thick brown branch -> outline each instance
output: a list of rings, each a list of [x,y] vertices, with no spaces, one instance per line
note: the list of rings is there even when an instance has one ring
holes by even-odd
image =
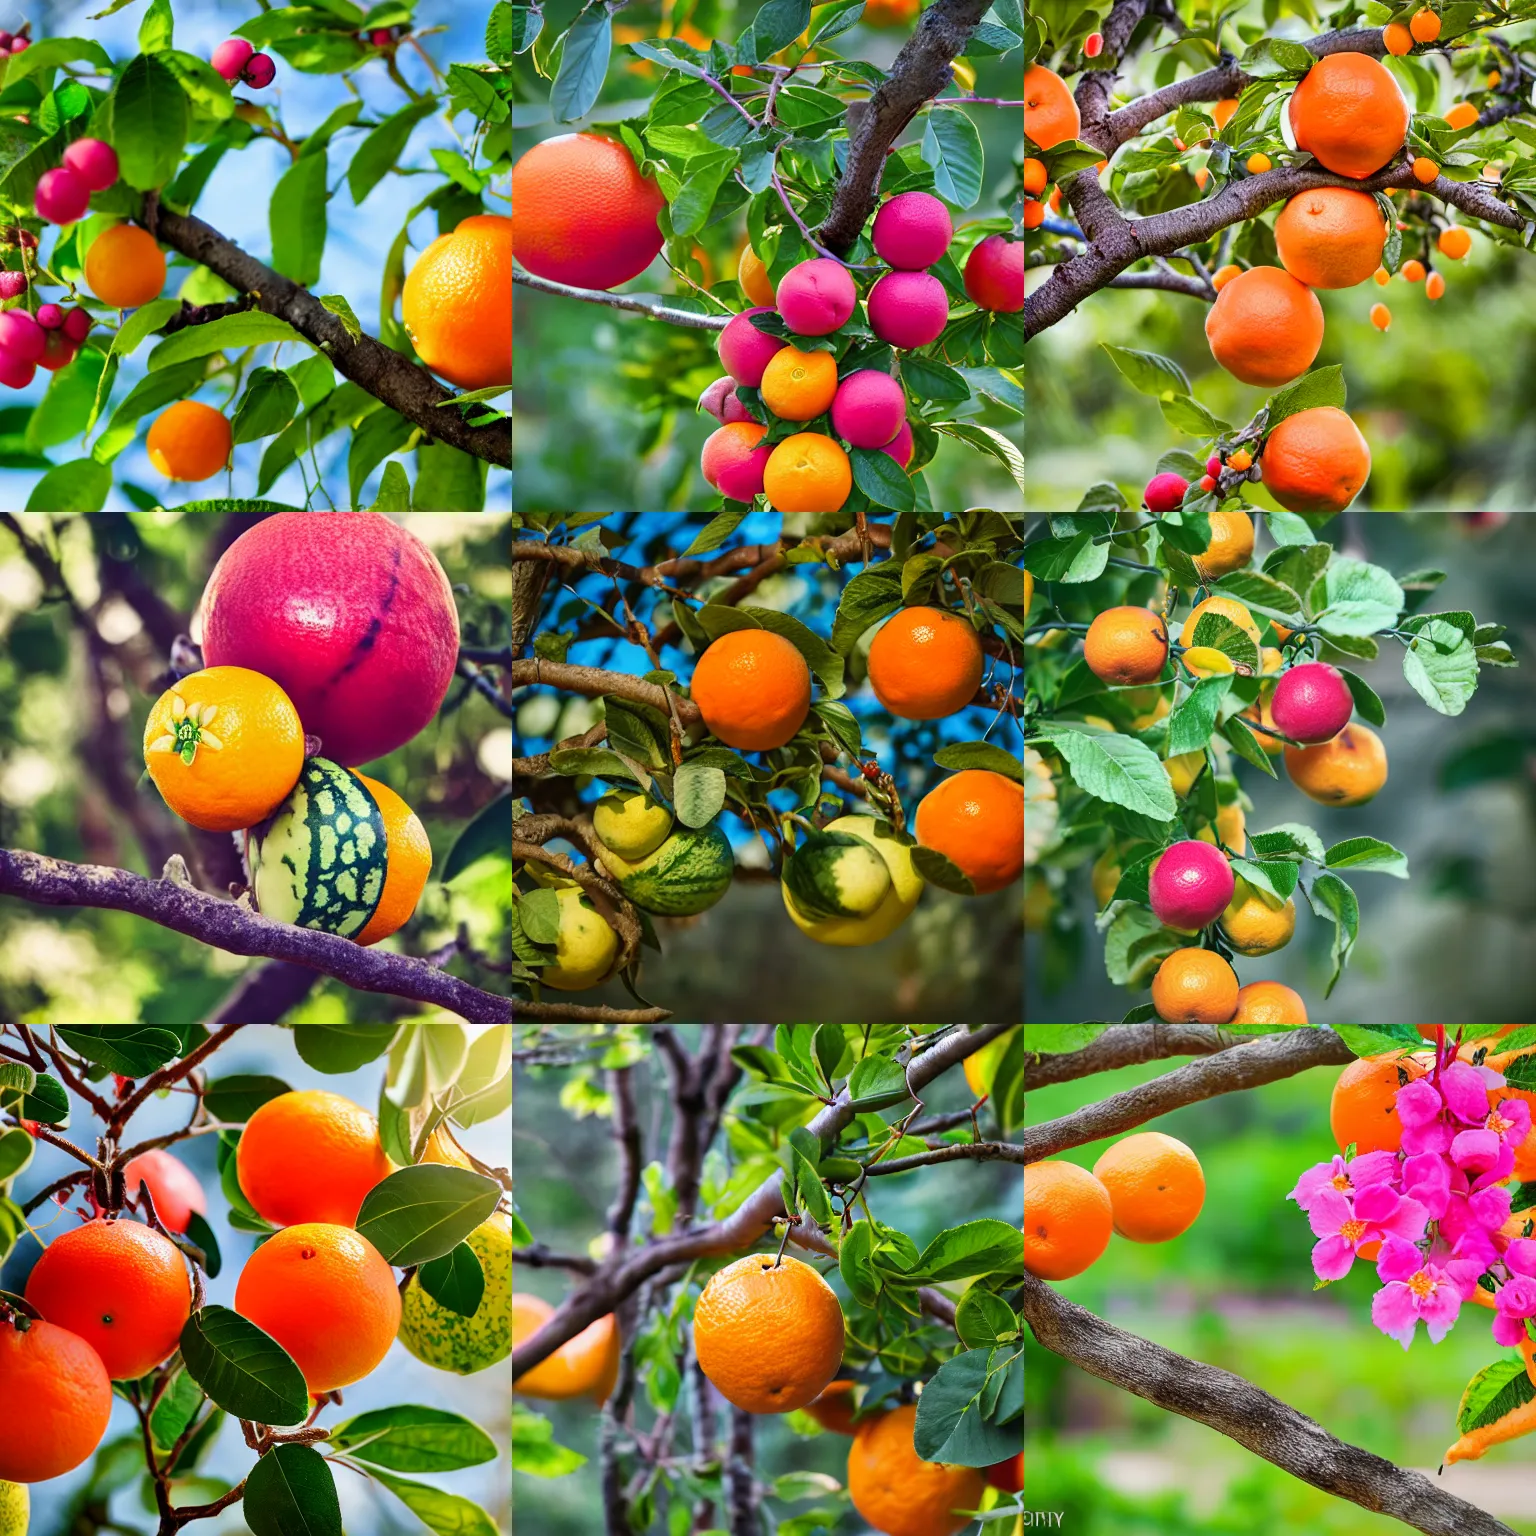
[[[649,705],[665,713],[668,709],[667,694],[661,687],[626,673],[532,658],[513,661],[510,678],[514,688],[542,684],[593,698],[611,695]],[[702,719],[695,705],[678,695],[673,695],[677,711],[686,728],[701,724]]]
[[[1334,1437],[1315,1421],[1234,1373],[1187,1358],[1114,1326],[1063,1297],[1041,1281],[1027,1275],[1023,1279],[1022,1312],[1041,1345],[1090,1374],[1169,1411],[1207,1425],[1309,1485],[1373,1511],[1388,1515],[1429,1536],[1515,1536],[1511,1529],[1478,1508],[1437,1488],[1429,1479]]]
[[[1024,1148],[1005,1143],[977,1142],[946,1146],[923,1153],[875,1164],[867,1170],[871,1177],[901,1173],[930,1165],[952,1161],[1001,1161],[1024,1164]]]
[[[597,1005],[535,1003],[517,999],[515,1005],[517,1018],[530,1020],[605,1023],[656,1023],[665,1021],[673,1016],[669,1010],[657,1007],[626,1010]]]
[[[337,370],[438,440],[484,461],[511,468],[510,419],[479,427],[471,426],[459,407],[441,405],[453,395],[423,368],[364,333],[353,339],[339,318],[330,312],[305,288],[273,271],[195,216],[177,214],[152,197],[146,201],[141,221],[159,240],[206,267],[244,295],[252,295],[262,311],[285,320],[326,355]]]
[[[1231,1034],[1217,1026],[1151,1022],[1113,1026],[1091,1044],[1076,1051],[1026,1057],[1025,1080],[1027,1088],[1043,1087],[1129,1066],[1177,1056],[1208,1056],[1250,1041],[1252,1036]],[[1354,1058],[1346,1045],[1329,1031],[1318,1029],[1307,1034],[1327,1033],[1336,1044],[1333,1059],[1342,1066]],[[1031,1033],[1026,1025],[1026,1048]]]
[[[293,961],[358,988],[442,1006],[473,1022],[511,1022],[511,999],[484,992],[418,959],[361,947],[341,937],[273,921],[232,903],[165,880],[150,880],[127,871],[50,859],[24,850],[0,849],[0,893],[43,905],[91,907],[125,911],[232,953]]]

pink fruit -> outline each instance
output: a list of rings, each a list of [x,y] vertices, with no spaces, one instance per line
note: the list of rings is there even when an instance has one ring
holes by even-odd
[[[743,432],[728,424],[710,435],[701,453],[701,470],[707,482],[732,501],[750,502],[764,490],[764,472],[772,450],[766,446],[758,446],[765,432],[760,426],[752,433]]]
[[[1149,898],[1155,917],[1165,926],[1186,932],[1199,931],[1220,916],[1234,895],[1235,879],[1228,860],[1214,845],[1196,840],[1185,840],[1169,846],[1155,862],[1149,881]]]
[[[275,65],[272,59],[264,53],[256,53],[247,62],[240,77],[249,86],[256,89],[264,88],[272,83],[275,76]]]
[[[853,446],[863,448],[880,448],[891,442],[905,421],[906,401],[901,385],[890,375],[871,369],[861,369],[847,376],[838,386],[831,408],[833,430]]]
[[[1220,476],[1223,467],[1221,457],[1217,454],[1213,454],[1207,459],[1205,467],[1206,475],[1214,479]]]
[[[1353,712],[1353,698],[1343,675],[1331,665],[1321,662],[1308,662],[1291,668],[1280,678],[1273,695],[1271,711],[1275,727],[1285,735],[1304,745],[1316,745],[1333,739],[1348,723]]]
[[[115,151],[102,140],[91,138],[82,138],[69,145],[63,155],[64,165],[75,172],[92,192],[106,191],[117,181],[119,174],[119,162]]]
[[[904,420],[894,440],[882,447],[880,451],[886,453],[904,470],[908,467],[913,456],[914,448],[913,432],[909,423]]]
[[[394,40],[392,31],[386,27],[372,30],[369,34],[369,40],[375,47],[382,48],[388,47]]]
[[[51,330],[46,332],[46,339],[44,351],[37,364],[48,371],[57,371],[72,362],[78,351],[78,347],[63,330]]]
[[[798,335],[815,336],[828,334],[840,328],[852,315],[857,303],[857,293],[852,276],[840,262],[826,258],[815,258],[796,264],[779,283],[775,295],[778,309],[789,329]]]
[[[45,332],[32,315],[19,309],[0,313],[0,346],[22,362],[32,363],[42,356],[46,340]]]
[[[1144,491],[1143,501],[1148,510],[1155,512],[1165,512],[1177,509],[1181,504],[1189,483],[1184,477],[1170,471],[1157,474],[1148,483]]]
[[[999,234],[986,236],[972,251],[963,270],[966,293],[980,308],[1010,313],[1022,311],[1024,302],[1024,247],[1022,241],[1009,241]]]
[[[135,1198],[142,1187],[147,1186],[158,1217],[169,1231],[185,1233],[193,1213],[206,1214],[206,1198],[200,1182],[190,1169],[164,1149],[156,1148],[128,1161],[123,1170],[128,1195]]]
[[[38,324],[46,330],[56,330],[62,327],[65,317],[65,313],[62,307],[55,303],[48,303],[39,307],[35,317]]]
[[[30,45],[30,39],[23,36],[19,36],[14,38],[10,46],[10,53],[14,55],[26,51]]]
[[[83,341],[90,330],[93,322],[90,313],[82,308],[77,307],[70,310],[65,317],[63,327],[64,334],[73,342],[77,344]]]
[[[699,398],[697,405],[699,409],[712,415],[718,420],[723,422],[724,401],[726,396],[734,394],[735,382],[729,375],[724,375],[712,382],[703,392]]]
[[[18,297],[27,290],[28,280],[25,272],[15,271],[0,271],[0,300],[8,300]]]
[[[428,546],[382,514],[369,512],[299,513],[274,513],[241,535],[219,559],[200,602],[206,666],[240,665],[265,674],[282,687],[296,706],[306,732],[321,737],[324,756],[348,766],[372,761],[415,737],[434,718],[454,675],[458,646],[458,618],[448,578]]]
[[[882,204],[875,217],[872,234],[875,251],[892,268],[915,270],[929,267],[945,254],[953,234],[952,220],[941,199],[925,192],[913,191],[896,195]]]
[[[721,332],[717,344],[721,362],[737,384],[755,388],[760,385],[764,370],[772,356],[787,344],[784,340],[761,331],[751,324],[752,315],[774,313],[771,307],[759,306],[735,315]]]
[[[8,31],[0,30],[0,52],[9,52],[14,40],[13,34]]]
[[[231,38],[214,50],[210,61],[215,71],[227,81],[232,82],[239,78],[248,61],[253,57],[255,50],[250,42],[242,38]]]
[[[948,320],[948,298],[942,283],[927,272],[893,271],[882,276],[875,284],[868,297],[867,308],[871,327],[877,336],[898,348],[909,349],[927,345],[942,333]]]
[[[90,191],[83,179],[68,167],[61,166],[45,172],[38,180],[35,192],[35,209],[39,217],[54,224],[65,225],[75,222],[83,217],[88,208]]]
[[[36,371],[36,362],[22,358],[0,345],[0,385],[14,389],[21,389],[31,383]]]

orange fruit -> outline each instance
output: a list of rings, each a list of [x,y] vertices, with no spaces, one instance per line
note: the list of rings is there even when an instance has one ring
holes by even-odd
[[[910,606],[896,611],[877,632],[868,651],[869,682],[882,705],[899,719],[930,720],[950,716],[970,702],[981,682],[984,660],[977,632],[968,620],[950,611],[929,606]]]
[[[463,219],[451,233],[438,236],[420,255],[407,275],[402,292],[402,321],[417,353],[428,368],[462,389],[475,390],[512,383],[511,286],[514,220],[504,215],[480,214]]]
[[[1237,98],[1222,98],[1213,105],[1211,113],[1218,131],[1223,130],[1236,111],[1239,104]]]
[[[1231,1020],[1238,1003],[1238,982],[1230,964],[1213,951],[1195,947],[1187,947],[1172,952],[1162,963],[1152,982],[1152,1000],[1160,1018],[1169,1023],[1225,1024]]]
[[[1104,1151],[1092,1171],[1109,1193],[1115,1231],[1130,1241],[1161,1244],[1185,1232],[1199,1216],[1205,1197],[1205,1181],[1200,1161],[1186,1144],[1161,1132],[1143,1132],[1125,1137]]]
[[[1437,240],[1438,250],[1451,259],[1461,259],[1467,255],[1472,246],[1472,232],[1461,226],[1450,226],[1441,231]]]
[[[1228,1022],[1234,1024],[1305,1024],[1309,1022],[1304,1001],[1294,989],[1274,981],[1262,981],[1247,984],[1239,989],[1237,1010]]]
[[[1445,291],[1445,278],[1438,272],[1430,272],[1427,278],[1425,288],[1426,297],[1432,302],[1442,297]]]
[[[1024,79],[1025,133],[1040,148],[1049,149],[1064,141],[1077,139],[1081,129],[1080,114],[1072,94],[1061,77],[1042,65],[1032,63],[1026,71]]]
[[[1479,114],[1476,106],[1469,102],[1460,102],[1445,114],[1444,120],[1453,130],[1462,130],[1470,127],[1477,122]]]
[[[803,655],[789,640],[769,630],[739,629],[720,636],[699,656],[691,684],[691,695],[711,733],[728,746],[751,751],[771,750],[787,744],[800,728],[810,711],[811,675]]]
[[[397,931],[413,915],[430,872],[432,861],[430,843],[422,822],[401,797],[388,786],[358,772],[357,777],[375,799],[385,825],[387,862],[385,881],[376,910],[354,940],[361,945],[370,945]]]
[[[1271,905],[1255,888],[1240,877],[1236,880],[1233,898],[1220,919],[1221,931],[1236,952],[1250,956],[1260,956],[1275,952],[1286,945],[1294,934],[1296,919],[1295,899],[1289,899],[1279,907]],[[1243,999],[1240,991],[1239,1007]]]
[[[1294,277],[1314,288],[1336,289],[1354,286],[1370,277],[1380,263],[1387,235],[1386,221],[1373,195],[1350,188],[1321,187],[1298,194],[1289,199],[1275,223],[1276,246],[1282,266]]]
[[[1026,194],[1032,197],[1038,197],[1044,190],[1049,181],[1045,163],[1035,157],[1025,157],[1023,183]]]
[[[563,1400],[587,1395],[604,1403],[616,1384],[623,1343],[613,1314],[606,1314],[587,1327],[513,1382],[514,1389],[525,1396],[549,1400]],[[535,1295],[513,1292],[512,1337],[514,1346],[535,1335],[554,1313],[554,1308]]]
[[[831,1432],[851,1436],[855,1434],[853,1419],[855,1408],[853,1397],[855,1383],[849,1379],[833,1382],[814,1400],[804,1410],[823,1428]]]
[[[0,1478],[19,1483],[43,1482],[63,1475],[84,1463],[97,1448],[108,1428],[113,1398],[110,1378],[95,1350],[76,1334],[50,1323],[27,1320],[24,1328],[0,1321]]]
[[[335,1391],[365,1378],[383,1361],[400,1328],[402,1305],[393,1269],[368,1240],[350,1227],[324,1223],[307,1223],[284,1229],[265,1241],[247,1261],[237,1283],[234,1309],[276,1340],[298,1364],[311,1395]]]
[[[173,481],[199,481],[212,477],[226,467],[233,446],[230,423],[219,411],[198,401],[182,400],[173,404],[154,420],[146,436],[146,451],[158,473]]]
[[[511,175],[512,204],[515,209],[513,251],[520,263],[535,275],[583,288],[607,290],[642,273],[662,248],[663,238],[657,219],[666,202],[656,182],[642,175],[627,147],[617,139],[598,133],[563,134],[537,143],[518,160]]]
[[[1156,681],[1165,666],[1169,648],[1167,629],[1160,615],[1146,608],[1128,605],[1109,609],[1094,617],[1085,638],[1084,658],[1089,669],[1102,680],[1118,686],[1144,685]]]
[[[803,432],[788,437],[774,447],[764,471],[764,487],[773,510],[793,512],[832,512],[841,509],[852,488],[852,473],[848,456],[840,444],[821,433]]]
[[[1270,157],[1260,152],[1256,152],[1249,156],[1245,163],[1246,167],[1250,174],[1258,175],[1268,171],[1274,167]]]
[[[1384,332],[1389,329],[1391,322],[1391,312],[1387,305],[1379,302],[1370,307],[1369,317],[1373,326],[1380,331]]]
[[[1209,514],[1211,540],[1194,562],[1205,581],[1216,580],[1247,565],[1253,553],[1255,532],[1251,517],[1245,512],[1215,512]],[[1240,464],[1241,452],[1232,456],[1231,467],[1247,469],[1252,459]]]
[[[186,1232],[193,1213],[206,1214],[206,1196],[199,1181],[187,1166],[162,1148],[155,1148],[132,1159],[124,1165],[123,1173],[128,1196],[133,1199],[141,1188],[147,1188],[153,1202],[156,1215],[169,1231]]]
[[[753,306],[772,307],[775,302],[775,289],[764,264],[758,257],[748,242],[741,247],[737,270],[738,280],[744,294]]]
[[[1113,1228],[1112,1204],[1107,1189],[1089,1170],[1063,1160],[1049,1160],[1024,1166],[1024,1267],[1030,1274],[1045,1280],[1058,1281],[1074,1277],[1095,1264],[1107,1248]]]
[[[242,1192],[260,1216],[276,1226],[322,1223],[347,1226],[355,1223],[362,1202],[371,1189],[390,1174],[393,1166],[381,1146],[375,1117],[353,1102],[326,1090],[298,1090],[282,1094],[261,1105],[248,1121],[237,1148],[237,1177]]]
[[[1383,786],[1388,776],[1388,763],[1384,747],[1373,731],[1358,723],[1351,723],[1329,741],[1310,747],[1284,747],[1285,766],[1292,781],[1306,795],[1319,803],[1350,807],[1367,803]]]
[[[1256,704],[1243,711],[1242,718],[1251,725],[1261,726],[1264,730],[1255,732],[1255,738],[1268,756],[1277,756],[1283,751],[1284,743],[1275,733],[1278,729],[1273,720],[1271,695],[1266,691]]]
[[[1235,264],[1229,263],[1218,268],[1212,277],[1212,286],[1218,293],[1232,280],[1241,274],[1244,269]]]
[[[837,390],[837,364],[831,353],[821,350],[802,352],[791,346],[784,346],[773,355],[764,369],[760,390],[764,404],[782,419],[799,422],[809,421],[829,410]]]
[[[913,1440],[917,1406],[907,1403],[860,1426],[849,1453],[847,1487],[855,1510],[870,1527],[889,1536],[954,1536],[971,1522],[961,1511],[977,1507],[986,1485],[982,1469],[927,1462],[918,1457]]]
[[[1371,463],[1370,450],[1357,426],[1345,411],[1331,405],[1303,410],[1282,420],[1268,435],[1261,456],[1263,482],[1280,506],[1295,512],[1340,511],[1349,506],[1369,478]]]
[[[864,25],[876,28],[891,27],[905,23],[915,18],[921,9],[920,0],[867,0],[859,19]]]
[[[776,1262],[772,1255],[751,1254],[730,1263],[710,1278],[695,1307],[693,1325],[695,1352],[701,1370],[728,1401],[751,1413],[781,1413],[813,1403],[834,1379],[843,1359],[845,1318],[835,1293],[814,1267],[787,1256]]]
[[[1428,157],[1420,156],[1413,159],[1411,168],[1414,179],[1419,183],[1426,186],[1435,181],[1440,173],[1440,169],[1437,163]]]
[[[1396,1093],[1402,1085],[1423,1075],[1425,1068],[1410,1057],[1380,1057],[1360,1058],[1343,1069],[1331,1093],[1330,1126],[1341,1153],[1354,1143],[1359,1154],[1380,1151],[1396,1152],[1400,1149],[1403,1129],[1395,1108]]]
[[[1324,319],[1320,303],[1311,289],[1277,266],[1255,266],[1223,285],[1206,319],[1205,328],[1211,351],[1217,363],[1242,382],[1270,387],[1290,382],[1308,370],[1322,344]]]
[[[95,1220],[62,1234],[47,1247],[27,1281],[26,1296],[50,1323],[69,1330],[93,1347],[113,1380],[135,1380],[158,1367],[177,1350],[180,1334],[190,1316],[192,1292],[186,1264],[176,1246],[155,1230],[130,1220]]]
[[[1403,145],[1409,121],[1409,107],[1393,75],[1377,60],[1361,53],[1343,52],[1317,59],[1291,95],[1288,112],[1297,148],[1315,157],[1326,169],[1355,180],[1369,177],[1389,161]]]
[[[1422,281],[1425,277],[1426,271],[1424,264],[1416,259],[1410,259],[1404,262],[1400,270],[1404,279],[1410,283]]]
[[[279,685],[261,673],[243,667],[223,666],[192,673],[164,692],[151,708],[144,731],[143,748],[147,770],[169,807],[190,824],[205,830],[222,832],[251,827],[275,810],[296,784],[303,764],[304,732],[296,707]]]
[[[987,769],[965,769],[944,779],[920,801],[915,818],[916,840],[950,859],[970,880],[978,895],[1000,890],[1018,878],[1023,868],[1023,784]]]
[[[1410,52],[1414,41],[1408,27],[1398,22],[1393,22],[1383,28],[1383,42],[1387,52],[1395,56],[1403,56]]]
[[[1465,1433],[1445,1452],[1443,1459],[1447,1466],[1463,1460],[1478,1460],[1493,1446],[1536,1431],[1536,1397],[1507,1412],[1491,1423]],[[1522,1344],[1522,1350],[1529,1356],[1530,1352]]]
[[[103,302],[119,309],[136,307],[160,296],[166,278],[166,263],[163,251],[147,231],[134,225],[119,224],[102,231],[87,249],[84,262],[85,281],[92,293]]]

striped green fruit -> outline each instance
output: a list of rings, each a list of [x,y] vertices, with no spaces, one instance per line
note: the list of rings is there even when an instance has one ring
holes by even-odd
[[[601,797],[593,809],[593,828],[599,840],[616,854],[627,860],[640,860],[655,850],[672,831],[674,823],[672,813],[645,791],[634,788],[611,791]]]
[[[856,947],[874,943],[888,936],[908,917],[920,898],[924,883],[913,864],[909,847],[899,841],[888,828],[882,830],[873,816],[851,815],[838,818],[822,830],[826,833],[846,833],[861,840],[881,856],[889,873],[890,887],[874,909],[864,916],[809,917],[798,908],[787,883],[780,881],[785,908],[796,925],[817,942],[840,947]]]
[[[419,1277],[412,1277],[403,1295],[399,1339],[411,1353],[428,1365],[467,1376],[507,1359],[512,1350],[512,1240],[509,1214],[497,1212],[465,1239],[480,1261],[486,1284],[479,1308],[468,1318],[439,1304],[422,1288]]]
[[[378,905],[386,876],[387,846],[385,826],[378,805],[355,773],[327,758],[307,758],[294,788],[272,815],[246,833],[252,882],[259,911],[275,920],[350,937],[363,930]]]
[[[659,847],[639,861],[629,862],[603,845],[601,858],[630,900],[643,909],[659,915],[680,916],[699,913],[719,901],[731,884],[734,872],[734,858],[728,837],[713,823],[700,829],[681,828],[671,834]]]
[[[831,918],[866,917],[884,900],[892,885],[891,873],[880,852],[863,841],[847,833],[814,833],[784,862],[783,883],[788,897],[803,916],[814,921]]]

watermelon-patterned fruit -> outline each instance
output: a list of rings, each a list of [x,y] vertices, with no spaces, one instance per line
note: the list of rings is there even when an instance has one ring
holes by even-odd
[[[657,915],[679,916],[699,913],[719,900],[730,886],[734,871],[734,858],[728,837],[712,823],[699,829],[679,828],[643,859],[631,863],[601,845],[602,859],[630,900],[640,907]]]
[[[307,759],[294,789],[270,817],[246,833],[255,902],[263,916],[352,938],[363,930],[379,904],[387,871],[386,827],[377,803],[356,774],[326,758]]]
[[[419,1275],[412,1279],[404,1291],[399,1339],[408,1350],[426,1364],[462,1375],[474,1374],[506,1359],[511,1353],[512,1246],[510,1216],[498,1211],[465,1239],[481,1264],[485,1288],[474,1316],[465,1316],[435,1301],[423,1288]]]
[[[233,543],[217,563],[201,600],[205,664],[245,666],[278,682],[296,706],[306,732],[321,737],[321,752],[334,763],[361,764],[382,756],[413,738],[436,714],[455,671],[459,624],[451,588],[443,569],[426,545],[382,514],[370,512],[290,513],[265,517]]]
[[[835,946],[862,946],[883,940],[907,919],[919,900],[924,883],[913,864],[909,848],[872,816],[850,815],[834,819],[823,831],[830,834],[844,833],[858,839],[883,858],[890,880],[889,888],[866,915],[812,916],[800,910],[787,879],[781,881],[784,903],[789,916],[802,931],[818,942]],[[861,883],[858,889],[867,896],[870,885]]]
[[[788,897],[806,919],[865,918],[880,905],[892,888],[891,873],[880,853],[863,840],[846,833],[814,833],[785,861],[782,878]]]

